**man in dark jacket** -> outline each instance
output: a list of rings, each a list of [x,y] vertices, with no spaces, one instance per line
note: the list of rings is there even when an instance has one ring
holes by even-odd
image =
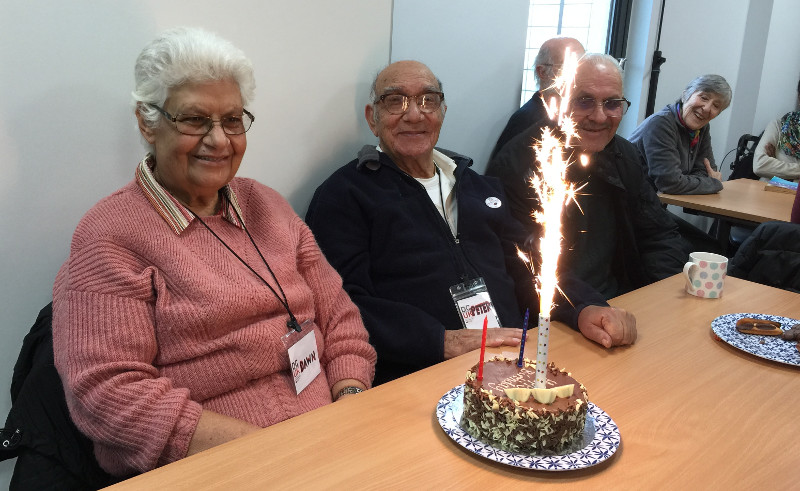
[[[558,98],[559,94],[554,85],[556,77],[559,75],[565,59],[565,51],[568,49],[579,57],[584,54],[584,48],[578,40],[570,37],[556,37],[547,40],[541,45],[534,62],[534,76],[539,88],[525,104],[513,114],[499,137],[489,159],[494,158],[504,145],[517,135],[526,130],[532,125],[539,122],[547,117],[547,112],[544,101],[548,101],[552,98]]]
[[[356,159],[338,170],[315,191],[306,219],[328,260],[342,275],[345,289],[360,309],[371,340],[378,353],[375,384],[385,382],[480,347],[482,330],[464,329],[450,289],[482,277],[494,306],[501,327],[489,329],[487,346],[517,345],[521,337],[522,311],[529,306],[533,320],[538,311],[532,276],[517,256],[515,247],[525,248],[526,231],[510,214],[499,181],[481,176],[470,169],[471,159],[435,148],[446,109],[440,82],[425,65],[410,60],[392,64],[380,73],[373,84],[371,102],[365,107],[365,116],[380,145],[364,146]],[[562,299],[551,315],[606,347],[635,341],[635,325],[624,310],[609,308],[603,299],[582,282],[562,273],[561,286],[573,304]]]
[[[579,63],[570,105],[579,138],[573,154],[581,153],[590,156],[588,166],[572,165],[568,170],[568,180],[586,184],[577,197],[578,205],[567,206],[564,216],[564,252],[560,259],[560,269],[571,271],[608,299],[679,272],[688,258],[688,247],[679,234],[676,226],[662,206],[647,179],[639,152],[631,143],[615,134],[629,103],[623,96],[622,73],[616,60],[607,55],[587,54]],[[530,142],[540,139],[543,129],[552,125],[552,121],[544,120],[512,139],[489,164],[486,174],[502,179],[514,215],[536,235],[539,227],[528,218],[539,203],[528,185],[528,179],[536,170],[536,157]]]

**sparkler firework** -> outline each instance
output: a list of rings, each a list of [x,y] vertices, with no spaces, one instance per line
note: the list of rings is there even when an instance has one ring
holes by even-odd
[[[557,265],[561,250],[562,235],[561,226],[562,211],[569,202],[575,200],[576,189],[574,184],[566,182],[566,170],[570,163],[564,156],[564,149],[572,146],[571,141],[576,135],[575,125],[566,110],[571,96],[578,61],[577,56],[568,49],[565,54],[562,71],[556,79],[554,85],[560,95],[560,100],[554,97],[546,105],[550,119],[556,121],[563,136],[563,141],[549,127],[544,129],[541,139],[533,147],[537,156],[538,170],[530,179],[530,184],[538,198],[540,209],[533,212],[532,217],[542,228],[539,248],[541,259],[538,275],[535,272],[535,282],[540,301],[538,325],[538,345],[537,350],[535,388],[546,388],[546,367],[548,359],[548,352],[550,317],[558,284]],[[532,261],[520,251],[519,256],[526,262],[533,272]]]

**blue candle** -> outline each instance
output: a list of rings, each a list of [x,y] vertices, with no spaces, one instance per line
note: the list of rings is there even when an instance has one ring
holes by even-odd
[[[527,332],[529,316],[529,309],[526,309],[523,325],[522,337],[520,345],[520,352],[517,365],[520,369],[523,365],[524,350]]]

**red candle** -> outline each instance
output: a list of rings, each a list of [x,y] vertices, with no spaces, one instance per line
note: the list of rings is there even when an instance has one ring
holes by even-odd
[[[477,378],[478,381],[482,381],[483,377],[483,368],[485,353],[486,342],[488,323],[488,316],[484,317],[483,329],[481,347],[479,364]]]

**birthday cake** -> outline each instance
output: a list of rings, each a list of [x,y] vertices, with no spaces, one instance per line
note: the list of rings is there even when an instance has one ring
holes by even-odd
[[[566,370],[556,368],[553,363],[547,364],[547,387],[540,389],[534,388],[536,371],[535,362],[525,359],[521,368],[517,367],[517,360],[498,357],[484,363],[482,381],[477,380],[478,364],[468,371],[464,388],[463,409],[460,425],[468,433],[475,438],[507,451],[526,454],[558,453],[567,449],[582,436],[586,420],[588,396],[585,387],[572,378]]]

